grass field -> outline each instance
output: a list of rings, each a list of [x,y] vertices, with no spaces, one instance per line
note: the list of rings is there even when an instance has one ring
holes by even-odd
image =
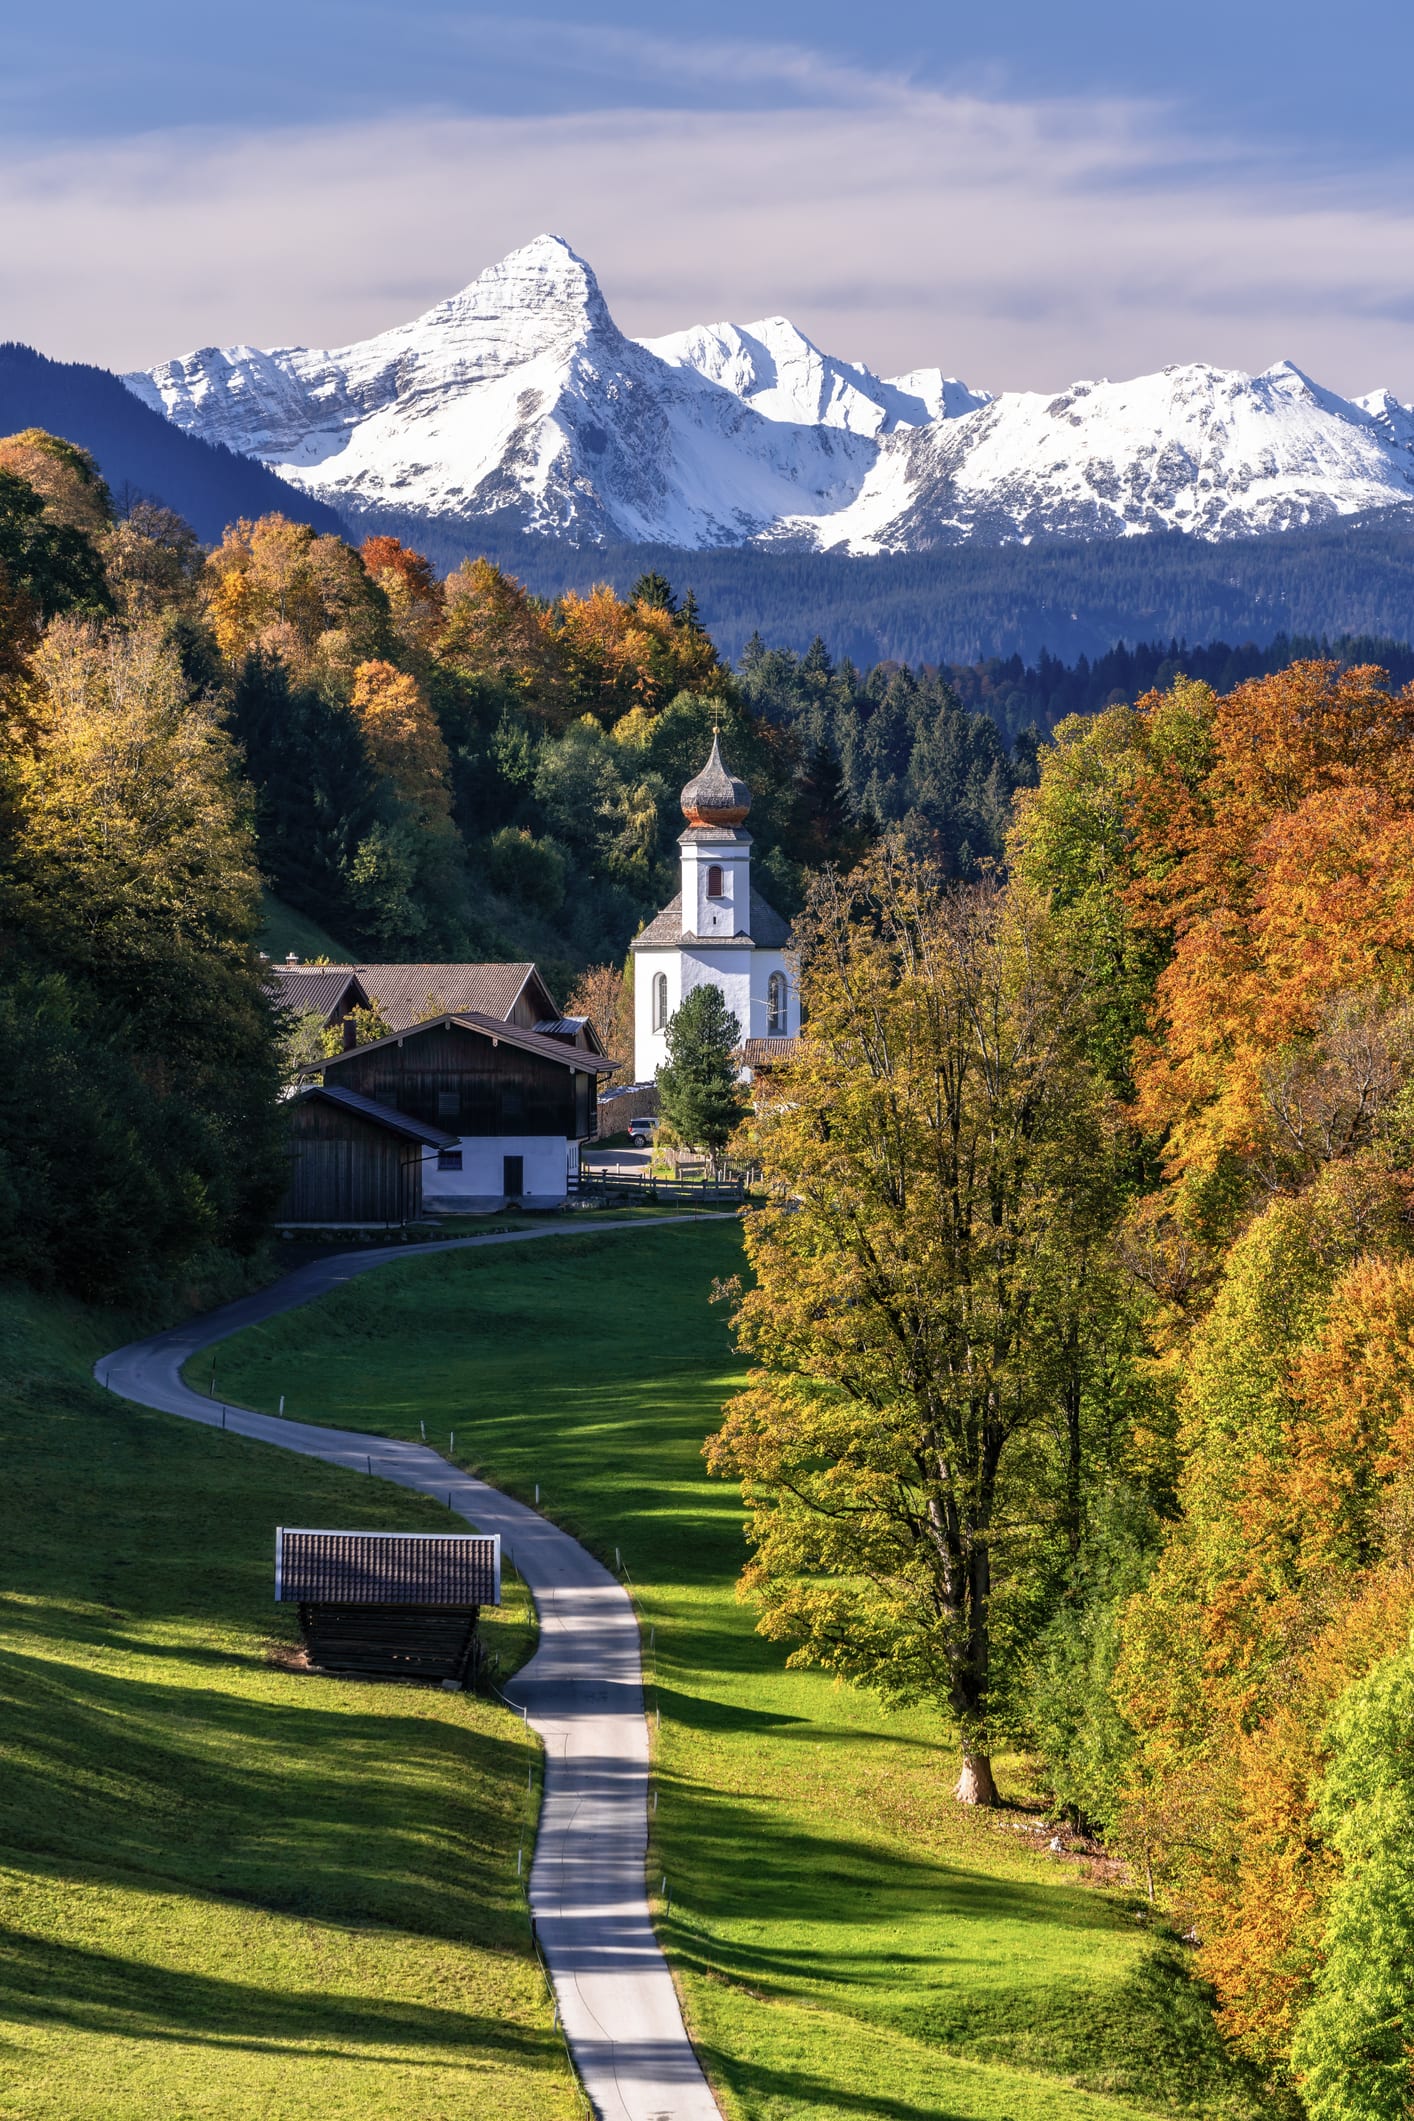
[[[8,1290],[0,1293],[0,1446],[4,1501],[0,1617],[0,2114],[7,2121],[314,2121],[570,2120],[577,2102],[532,1948],[514,1874],[534,1753],[518,1719],[472,1698],[407,1687],[330,1681],[280,1668],[271,1651],[294,1638],[290,1615],[273,1606],[273,1528],[278,1521],[429,1530],[449,1522],[436,1505],[334,1469],[125,1405],[87,1381],[92,1358],[125,1336],[123,1323]],[[512,1662],[528,1633],[523,1601],[503,1623],[502,1656]]]
[[[1074,1865],[1042,1853],[1021,1814],[995,1819],[959,1813],[947,1796],[956,1762],[943,1730],[925,1713],[885,1716],[871,1698],[785,1667],[782,1650],[761,1640],[732,1588],[744,1551],[736,1492],[706,1476],[699,1449],[737,1375],[721,1314],[706,1303],[710,1281],[739,1267],[739,1234],[732,1224],[706,1224],[408,1261],[226,1344],[221,1360],[225,1390],[245,1403],[324,1421],[445,1443],[455,1428],[458,1458],[526,1498],[539,1480],[543,1507],[608,1557],[620,1546],[655,1641],[659,1790],[649,1877],[667,1872],[671,1906],[659,1925],[680,1979],[690,2024],[730,2113],[757,2121],[829,2116],[916,2121],[1100,2121],[1100,2116],[1252,2113],[1250,2094],[1218,2050],[1204,1998],[1131,1901],[1079,1881]]]
[[[291,953],[307,961],[322,957],[341,963],[355,962],[354,955],[309,916],[298,911],[267,891],[262,898],[262,928],[257,940],[259,947],[274,961],[281,962]]]

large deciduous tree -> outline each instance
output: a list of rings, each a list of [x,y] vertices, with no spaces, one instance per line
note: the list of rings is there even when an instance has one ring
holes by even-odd
[[[86,1295],[141,1297],[153,1282],[201,1275],[203,1259],[254,1249],[284,1178],[273,1014],[254,947],[260,905],[253,841],[230,742],[211,703],[191,697],[178,654],[156,622],[130,630],[67,619],[54,622],[30,661],[26,719],[3,756],[6,827],[0,850],[0,1007],[10,1059],[0,1118],[0,1260],[40,1279],[53,1274]]]
[[[1116,1114],[1085,1057],[1086,981],[1046,908],[1026,889],[941,890],[890,843],[847,880],[822,878],[798,927],[805,1034],[794,1063],[775,1074],[757,1115],[760,1160],[777,1203],[747,1217],[747,1246],[754,1282],[736,1316],[754,1371],[707,1450],[714,1469],[743,1479],[755,1556],[743,1580],[760,1600],[764,1632],[796,1643],[795,1653],[898,1699],[931,1698],[950,1712],[962,1743],[961,1800],[995,1802],[990,1753],[1012,1714],[1024,1643],[1083,1506],[1088,1376],[1107,1317],[1106,1239],[1118,1206]]]

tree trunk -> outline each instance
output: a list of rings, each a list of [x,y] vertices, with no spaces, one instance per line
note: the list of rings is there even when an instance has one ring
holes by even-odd
[[[994,1807],[1001,1803],[993,1777],[989,1756],[983,1753],[971,1753],[964,1750],[961,1769],[954,1793],[956,1801],[962,1804],[984,1807]]]

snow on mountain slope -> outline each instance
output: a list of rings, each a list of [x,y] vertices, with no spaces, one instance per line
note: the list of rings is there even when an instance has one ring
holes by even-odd
[[[740,328],[726,321],[640,342],[658,358],[674,366],[690,368],[730,392],[768,419],[839,427],[872,437],[974,410],[990,399],[936,369],[923,369],[895,379],[879,379],[862,364],[841,362],[823,353],[787,319],[775,316]]]
[[[798,519],[778,525],[777,535],[859,552],[902,551],[978,537],[990,542],[1046,536],[1093,538],[1177,529],[1214,540],[1414,503],[1414,450],[1366,408],[1320,389],[1288,362],[1255,377],[1193,363],[1123,383],[1083,382],[1054,398],[1032,393],[1007,394],[965,417],[886,437],[859,497],[824,524]]]
[[[789,512],[808,516],[837,509],[856,493],[874,458],[868,439],[815,422],[769,421],[694,371],[666,363],[617,331],[590,269],[560,239],[542,236],[409,325],[338,351],[208,349],[124,380],[180,426],[260,457],[287,478],[352,513],[386,510],[456,522],[498,514],[549,534],[700,545],[739,541]]]
[[[618,331],[590,269],[561,239],[543,235],[413,322],[340,350],[208,348],[123,379],[134,393],[186,431],[246,453],[352,518],[409,517],[467,529],[486,519],[580,542],[619,540],[693,547],[754,541],[872,552],[1052,536],[1115,537],[1171,528],[1218,539],[1414,503],[1414,411],[1383,391],[1346,401],[1283,362],[1257,378],[1195,364],[1126,382],[1080,382],[1058,396],[979,393],[931,368],[888,379],[825,354],[784,318],[706,326],[639,343]]]

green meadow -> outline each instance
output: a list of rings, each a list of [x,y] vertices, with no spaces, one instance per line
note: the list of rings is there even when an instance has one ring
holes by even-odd
[[[25,1294],[0,1291],[0,1442],[4,1503],[0,1595],[0,2115],[7,2121],[311,2121],[441,2121],[463,2113],[497,2121],[570,2121],[580,2108],[530,1941],[515,1859],[536,1799],[526,1786],[536,1755],[518,1719],[467,1695],[320,1679],[289,1667],[293,1620],[273,1605],[273,1530],[279,1520],[425,1530],[447,1524],[445,1511],[390,1487],[125,1404],[93,1386],[88,1367],[133,1325]],[[529,1638],[523,1592],[497,1623],[503,1660],[514,1663]]]
[[[1181,1947],[1152,1933],[1144,1908],[1118,1887],[1088,1881],[1076,1860],[1049,1855],[1034,1814],[967,1815],[949,1801],[956,1759],[939,1719],[923,1711],[887,1715],[871,1697],[787,1666],[783,1649],[760,1638],[734,1586],[745,1552],[737,1493],[707,1476],[700,1451],[739,1375],[722,1312],[708,1304],[711,1281],[741,1268],[737,1227],[704,1223],[406,1261],[225,1344],[220,1360],[224,1392],[243,1403],[313,1420],[430,1440],[515,1494],[532,1499],[612,1562],[617,1547],[640,1600],[656,1728],[657,1792],[648,1874],[691,2028],[728,2113],[742,2121],[883,2117],[893,2121],[1045,2121],[1181,2113],[1236,2117],[1257,2111],[1244,2080],[1221,2056],[1204,1993],[1187,1977]]]

